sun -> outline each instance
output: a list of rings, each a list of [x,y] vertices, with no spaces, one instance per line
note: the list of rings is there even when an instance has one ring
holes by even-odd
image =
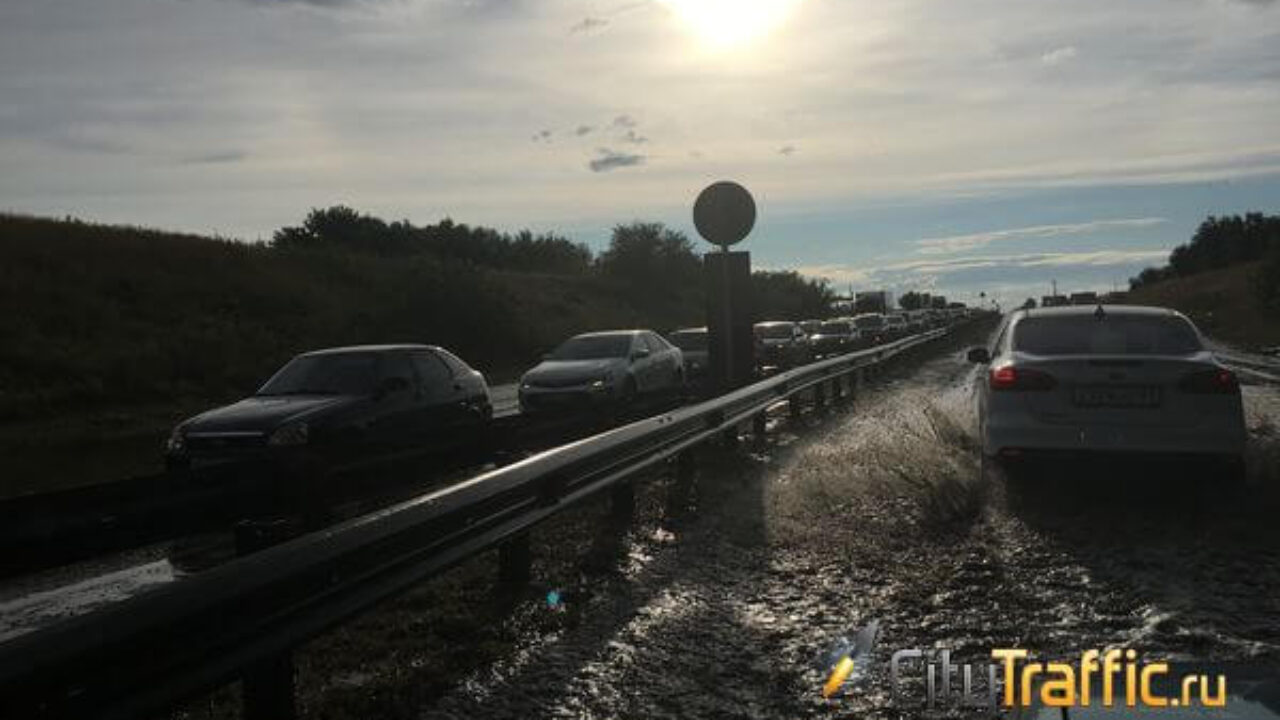
[[[726,49],[739,46],[764,36],[782,24],[800,0],[660,0],[663,4],[669,7],[703,44],[712,49]]]

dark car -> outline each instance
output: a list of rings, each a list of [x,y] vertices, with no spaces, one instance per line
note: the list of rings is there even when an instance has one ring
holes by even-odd
[[[814,356],[828,356],[840,354],[853,350],[858,334],[851,321],[845,320],[830,320],[822,323],[815,334],[810,335],[811,346]]]
[[[448,351],[428,345],[382,345],[345,347],[313,351],[296,356],[271,377],[252,397],[201,413],[177,425],[167,444],[166,461],[172,470],[232,462],[262,463],[290,473],[308,475],[395,455],[448,449],[481,438],[492,413],[485,377]]]
[[[683,355],[686,383],[695,384],[704,381],[708,368],[708,331],[706,327],[678,329],[667,336],[668,341],[681,350]]]
[[[890,340],[889,329],[884,315],[879,313],[863,313],[854,317],[853,322],[860,334],[860,347],[869,347],[882,344]]]
[[[791,368],[810,362],[812,358],[812,349],[808,336],[798,323],[782,321],[769,321],[755,324],[753,328],[756,347],[756,362],[759,367]]]

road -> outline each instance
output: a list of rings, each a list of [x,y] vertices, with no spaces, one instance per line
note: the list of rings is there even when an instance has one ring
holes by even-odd
[[[490,398],[495,418],[519,415],[518,383],[490,386]]]
[[[1240,661],[1273,669],[1280,667],[1280,553],[1275,467],[1280,463],[1280,396],[1274,386],[1245,385],[1253,487],[1230,499],[1204,489],[1213,478],[1166,465],[1066,467],[1050,473],[1054,488],[1011,499],[997,476],[982,477],[975,453],[973,386],[977,373],[955,344],[944,356],[892,373],[847,408],[779,428],[762,449],[718,454],[700,470],[699,507],[691,521],[636,529],[614,572],[586,579],[586,589],[567,594],[568,612],[559,606],[499,662],[486,664],[422,709],[425,718],[622,717],[916,717],[920,708],[890,699],[881,661],[862,682],[826,701],[818,692],[827,674],[815,661],[832,642],[872,619],[880,619],[882,656],[900,648],[949,648],[963,661],[986,663],[993,647],[1023,647],[1040,656],[1076,657],[1086,648],[1134,647],[1149,657]]]

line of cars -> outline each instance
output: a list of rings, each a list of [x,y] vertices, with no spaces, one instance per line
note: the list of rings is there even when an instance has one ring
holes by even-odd
[[[166,466],[174,471],[228,463],[269,463],[272,467],[300,477],[357,465],[373,460],[471,449],[484,443],[494,411],[486,377],[447,349],[431,345],[401,344],[339,347],[302,353],[289,361],[249,397],[190,417],[174,427],[165,447]],[[685,387],[685,363],[681,351],[657,333],[645,329],[581,334],[565,341],[522,377],[518,388],[521,411],[532,414],[593,408],[626,408],[645,397],[680,397]]]
[[[486,377],[449,350],[433,345],[398,344],[339,347],[303,353],[290,360],[252,395],[234,403],[203,412],[176,425],[168,439],[165,455],[170,470],[241,461],[268,461],[277,467],[301,475],[358,464],[371,458],[448,451],[475,445],[485,438],[494,410]],[[704,380],[707,370],[707,329],[686,327],[666,336],[644,329],[584,333],[564,341],[521,377],[517,391],[521,413],[532,415],[626,409],[648,400],[678,400]],[[799,366],[818,357],[845,352],[896,339],[916,327],[908,316],[865,314],[810,323],[811,333],[796,322],[759,322],[755,327],[757,360],[761,368]]]
[[[798,322],[776,321],[757,323],[754,328],[756,343],[757,364],[763,369],[775,368],[784,369],[799,366],[817,359],[845,353],[889,342],[930,329],[942,327],[973,312],[963,308],[948,308],[881,313],[871,312],[822,320],[806,320]]]

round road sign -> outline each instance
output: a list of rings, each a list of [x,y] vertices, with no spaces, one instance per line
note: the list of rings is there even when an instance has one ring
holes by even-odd
[[[750,193],[740,184],[730,181],[721,181],[712,184],[701,191],[695,203],[693,213],[695,227],[701,236],[708,241],[725,249],[743,240],[753,228],[756,216],[755,203]]]

